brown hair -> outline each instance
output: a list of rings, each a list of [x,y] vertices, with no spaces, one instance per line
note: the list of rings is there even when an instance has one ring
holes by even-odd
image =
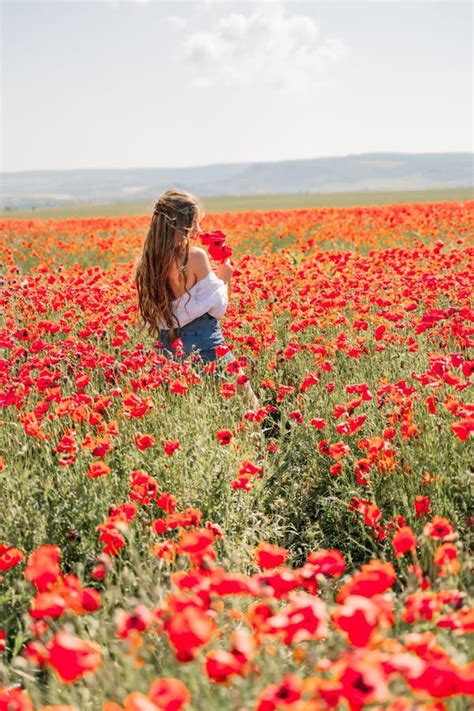
[[[198,199],[188,192],[178,189],[170,189],[163,193],[155,204],[150,226],[143,247],[142,253],[135,265],[133,278],[138,292],[138,306],[140,315],[143,321],[142,329],[147,323],[149,336],[156,337],[159,333],[158,319],[162,319],[168,328],[168,336],[171,343],[177,336],[175,329],[176,324],[179,334],[179,324],[171,308],[171,302],[174,297],[166,280],[173,261],[178,265],[179,279],[189,297],[184,270],[189,259],[189,232],[195,227],[199,217],[203,212],[201,204]]]

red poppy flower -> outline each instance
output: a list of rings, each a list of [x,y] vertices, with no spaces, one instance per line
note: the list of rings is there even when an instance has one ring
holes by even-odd
[[[361,568],[359,572],[355,573],[342,587],[337,596],[337,602],[341,603],[350,595],[360,595],[366,597],[371,597],[383,593],[395,583],[396,578],[395,571],[391,563],[384,563],[378,560],[372,560],[368,564],[364,564]]]
[[[321,418],[313,418],[310,420],[310,424],[316,429],[321,430],[325,428],[327,424],[326,420]]]
[[[419,495],[415,497],[414,504],[415,511],[417,518],[431,512],[430,503],[430,499],[426,496]]]
[[[163,492],[161,495],[156,498],[156,502],[159,507],[168,513],[173,513],[176,509],[177,502],[176,497],[167,492]]]
[[[74,636],[67,632],[63,631],[59,631],[55,635],[48,646],[48,655],[47,664],[52,667],[62,682],[67,683],[71,683],[81,678],[85,675],[94,672],[101,664],[100,647],[95,643],[89,642]]]
[[[336,577],[342,574],[346,567],[343,555],[337,549],[328,550],[324,549],[320,549],[311,553],[307,557],[306,562],[315,568],[316,572],[331,577]]]
[[[92,455],[101,458],[105,457],[106,453],[112,449],[112,444],[108,438],[103,438],[97,441],[94,445],[91,450]]]
[[[148,434],[142,434],[138,433],[134,435],[134,441],[137,448],[141,451],[143,451],[154,445],[156,443],[154,437]]]
[[[56,447],[55,452],[76,452],[78,448],[75,439],[75,433],[71,433],[63,436],[60,441]]]
[[[332,613],[331,617],[336,627],[346,633],[350,643],[358,647],[364,647],[368,644],[373,632],[378,626],[380,614],[380,608],[369,598],[356,595],[349,595],[345,599],[343,604],[338,606]]]
[[[303,693],[303,681],[294,675],[286,675],[279,683],[268,686],[261,692],[257,700],[255,711],[275,711],[286,708],[290,711],[294,704],[297,704],[301,698]]]
[[[175,559],[176,555],[176,550],[174,542],[170,538],[162,542],[154,544],[151,549],[154,556],[163,560],[168,563],[172,563]]]
[[[201,610],[191,605],[188,605],[178,612],[172,614],[164,623],[164,629],[175,652],[176,657],[179,661],[183,662],[192,660],[196,656],[200,649],[206,645],[212,638],[216,630],[216,624],[211,617]]]
[[[231,351],[230,345],[226,344],[222,344],[215,347],[215,352],[217,357],[221,357],[227,354],[227,353]]]
[[[177,379],[176,379],[171,382],[169,387],[171,392],[176,393],[182,396],[182,395],[186,394],[189,388],[187,384],[183,380]]]
[[[87,473],[88,478],[97,478],[106,475],[110,474],[110,467],[106,463],[102,461],[92,462],[89,466]]]
[[[102,554],[95,562],[91,571],[91,578],[95,580],[104,580],[108,571],[110,568],[111,560],[106,554]]]
[[[285,549],[262,541],[254,551],[254,555],[260,568],[263,569],[270,569],[282,565],[288,556],[288,551]]]
[[[458,551],[455,545],[451,543],[446,543],[436,548],[434,555],[434,562],[437,567],[439,567],[439,575],[442,576],[453,575],[459,572],[460,568],[460,562],[458,558]]]
[[[158,488],[156,481],[143,470],[139,469],[131,472],[130,477],[130,499],[138,502],[143,505],[149,505],[153,499],[156,499]]]
[[[222,445],[228,445],[232,439],[233,438],[233,434],[230,430],[224,429],[223,430],[219,430],[216,434],[216,436],[219,441]]]
[[[116,630],[117,636],[121,639],[127,639],[132,633],[136,632],[141,633],[147,630],[151,625],[153,621],[153,613],[144,605],[139,605],[134,609],[133,613],[128,613],[124,610],[118,610],[115,616]]]
[[[223,650],[212,650],[206,655],[205,662],[205,668],[207,676],[213,681],[217,683],[222,682],[226,682],[231,675],[240,675],[243,668],[243,663],[230,652]]]
[[[434,539],[439,539],[449,541],[455,540],[456,536],[453,525],[445,518],[441,517],[433,517],[431,521],[425,524],[423,531],[424,535]]]
[[[184,553],[193,555],[196,554],[210,553],[210,552],[214,553],[212,547],[214,540],[214,534],[209,529],[197,529],[190,531],[182,531],[181,535],[176,547],[177,552],[181,554]]]
[[[164,450],[169,456],[172,456],[176,450],[180,447],[180,441],[178,440],[167,440],[163,442]]]
[[[40,592],[46,591],[59,577],[61,573],[59,565],[59,561],[61,554],[60,549],[54,545],[45,545],[38,548],[29,556],[24,573],[25,579],[34,584]]]
[[[469,417],[460,420],[451,424],[451,428],[454,433],[459,439],[463,441],[467,441],[474,432],[474,417]]]
[[[399,557],[408,552],[415,553],[417,544],[417,539],[412,529],[408,526],[401,526],[396,532],[393,537],[392,542],[396,557]]]
[[[263,470],[261,466],[255,465],[251,460],[245,460],[241,462],[239,469],[239,474],[244,474],[259,475]]]
[[[96,530],[99,530],[99,541],[105,544],[103,550],[104,554],[115,556],[125,545],[125,539],[123,535],[116,527],[113,522],[108,522],[98,525]]]
[[[31,699],[29,695],[25,690],[18,687],[8,688],[0,685],[0,709],[7,711],[34,711],[34,707]]]
[[[0,544],[0,571],[5,571],[17,565],[24,559],[24,555],[22,551],[16,548],[8,546],[7,544]]]
[[[29,613],[32,618],[36,620],[40,620],[46,618],[57,618],[61,616],[67,607],[65,600],[59,593],[53,591],[51,592],[42,592],[37,594],[32,600]]]
[[[275,635],[281,635],[284,644],[290,644],[309,639],[321,639],[326,635],[327,629],[326,621],[327,615],[325,605],[321,599],[305,593],[297,593],[290,603],[266,621],[266,627],[269,633]]]
[[[180,711],[191,701],[191,694],[183,682],[178,679],[172,678],[157,678],[150,685],[148,693],[148,697],[160,711]]]
[[[210,233],[203,232],[199,234],[200,240],[203,245],[207,246],[210,256],[217,261],[223,262],[232,255],[233,251],[225,242],[226,236],[221,230],[215,230],[214,232]]]

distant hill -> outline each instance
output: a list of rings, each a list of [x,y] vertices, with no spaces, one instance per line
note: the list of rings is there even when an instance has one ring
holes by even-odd
[[[201,197],[214,196],[355,192],[444,188],[473,186],[473,153],[369,153],[345,156],[269,162],[218,164],[197,167],[171,168],[93,169],[61,171],[29,171],[0,173],[0,207],[13,209],[70,204],[86,204],[155,200],[161,192],[171,187],[186,189]]]

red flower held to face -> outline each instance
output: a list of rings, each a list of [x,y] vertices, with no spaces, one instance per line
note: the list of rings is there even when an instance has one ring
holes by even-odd
[[[202,232],[199,236],[202,244],[207,247],[211,258],[217,261],[223,262],[232,255],[233,251],[230,247],[225,244],[226,235],[220,230],[216,230],[211,233]]]

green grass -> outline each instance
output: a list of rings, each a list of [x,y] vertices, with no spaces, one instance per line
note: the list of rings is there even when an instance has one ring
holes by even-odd
[[[253,210],[305,209],[319,207],[340,207],[363,206],[403,203],[438,202],[457,200],[474,200],[474,190],[470,188],[450,188],[448,189],[392,191],[382,192],[347,192],[326,194],[320,193],[283,194],[202,197],[202,201],[207,212],[235,212]],[[152,202],[148,201],[138,202],[119,202],[104,204],[70,205],[45,207],[34,209],[13,210],[5,209],[0,210],[0,217],[4,219],[58,219],[74,217],[80,218],[106,216],[123,216],[148,214],[153,208]]]

